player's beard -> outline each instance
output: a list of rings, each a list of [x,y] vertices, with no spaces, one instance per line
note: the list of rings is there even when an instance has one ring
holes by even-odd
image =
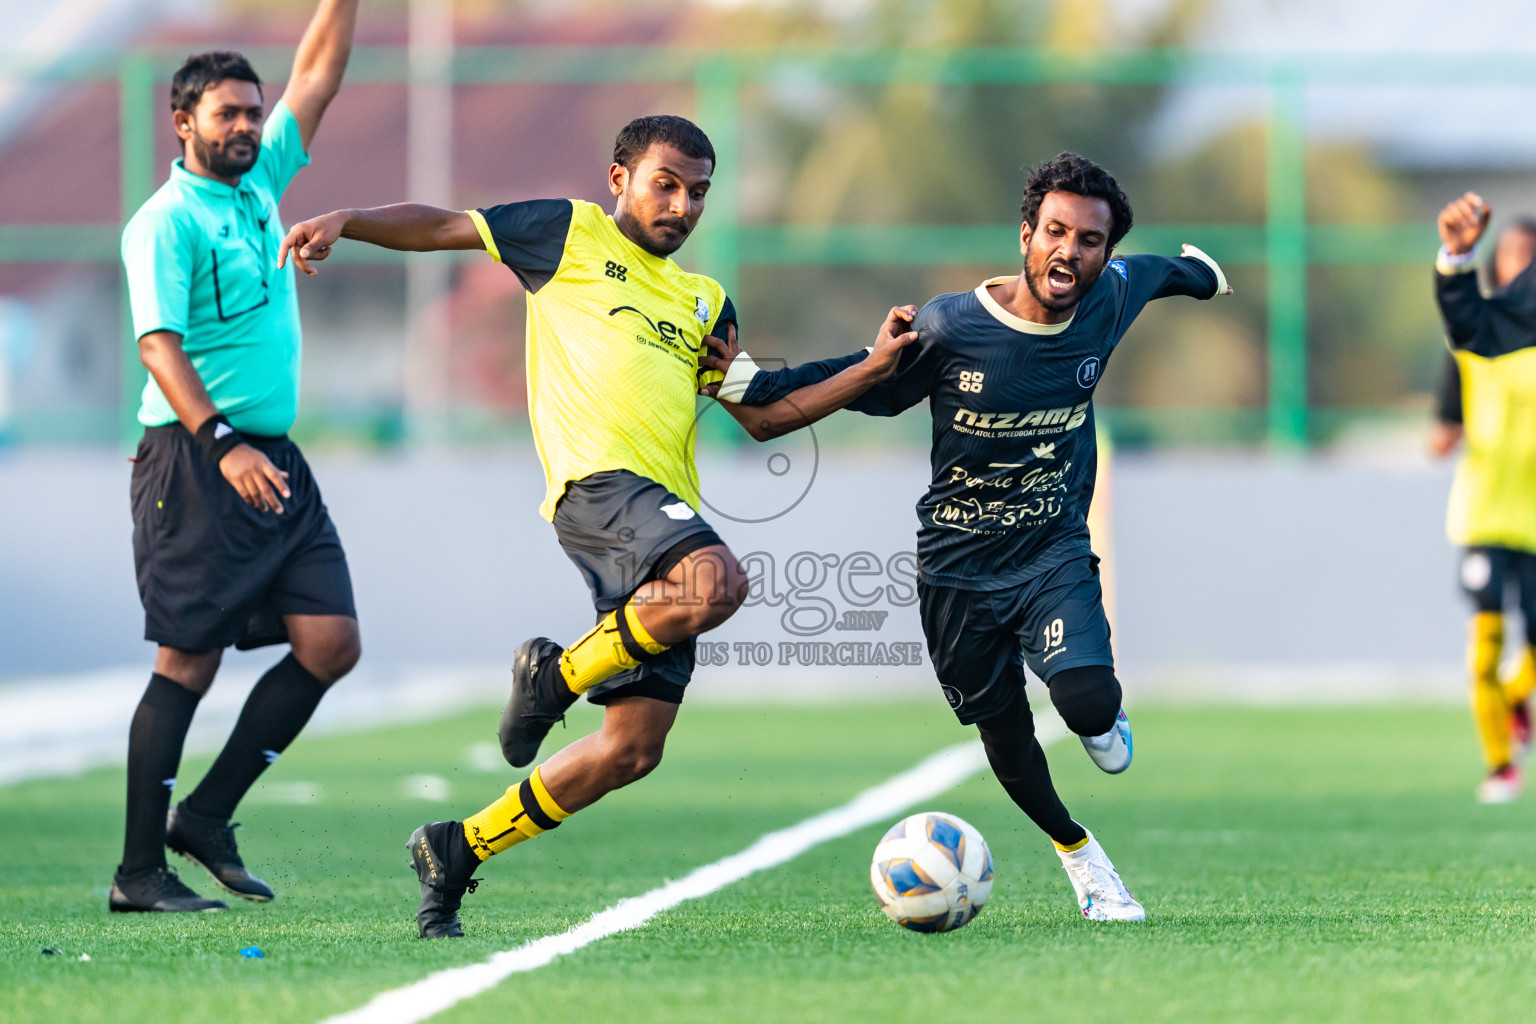
[[[1102,272],[1103,262],[1092,268],[1086,267],[1082,261],[1075,263],[1057,260],[1053,261],[1045,251],[1036,247],[1032,236],[1026,257],[1025,270],[1025,281],[1036,301],[1047,310],[1057,313],[1073,310],[1092,287]],[[1052,294],[1048,285],[1048,275],[1053,265],[1063,266],[1072,272],[1075,283],[1065,295],[1058,297]]]
[[[631,213],[624,211],[615,220],[623,233],[643,249],[653,255],[664,258],[669,256],[680,248],[690,232],[686,223],[680,219],[669,217],[659,218],[645,226]],[[674,233],[665,233],[659,229],[667,225],[675,229]]]
[[[230,136],[221,143],[203,137],[193,129],[190,144],[199,162],[213,175],[225,179],[241,177],[253,167],[260,153],[260,136],[255,134],[239,133]],[[249,143],[249,157],[232,157],[228,151],[230,146],[236,143]]]

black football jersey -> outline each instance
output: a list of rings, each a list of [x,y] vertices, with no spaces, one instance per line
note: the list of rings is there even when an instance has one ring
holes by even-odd
[[[931,484],[915,508],[919,517],[918,552],[921,578],[931,584],[981,591],[1014,586],[1071,559],[1092,554],[1086,519],[1094,488],[1097,457],[1092,397],[1112,353],[1146,302],[1169,295],[1213,298],[1219,284],[1215,270],[1196,258],[1134,255],[1111,260],[1067,324],[1042,326],[1013,316],[991,297],[986,287],[1009,278],[988,280],[973,291],[943,294],[924,304],[913,323],[919,338],[903,351],[897,371],[848,407],[872,415],[895,415],[927,398],[932,415]],[[742,396],[743,405],[764,405],[867,358],[867,351],[775,371],[759,370]]]

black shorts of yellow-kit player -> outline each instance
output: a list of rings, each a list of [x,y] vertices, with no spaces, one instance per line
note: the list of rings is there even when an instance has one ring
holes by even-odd
[[[624,469],[596,473],[568,484],[552,519],[561,547],[580,572],[591,593],[598,620],[624,605],[641,585],[666,577],[685,557],[701,549],[723,543],[710,525],[691,506],[661,484]],[[591,702],[602,705],[623,696],[642,696],[680,704],[695,665],[695,641],[691,639],[671,646],[654,659],[604,680],[586,693]]]
[[[1113,665],[1109,626],[1104,610],[1096,556],[1066,561],[1021,584],[995,590],[970,590],[919,583],[921,617],[929,651],[942,691],[961,723],[970,724],[998,715],[1024,690],[1026,666],[1045,682],[1064,669],[1092,665]]]
[[[282,499],[282,514],[250,508],[180,423],[147,428],[137,450],[131,483],[134,552],[139,590],[145,613],[145,640],[187,651],[207,651],[231,646],[246,649],[287,642],[284,615],[356,615],[346,555],[311,470],[298,447],[286,436],[270,438],[245,435],[245,440],[286,473],[291,496]]]
[[[1528,633],[1536,643],[1536,554],[1508,548],[1488,546],[1467,547],[1463,552],[1459,568],[1461,587],[1478,612],[1502,612],[1512,591],[1527,623]]]

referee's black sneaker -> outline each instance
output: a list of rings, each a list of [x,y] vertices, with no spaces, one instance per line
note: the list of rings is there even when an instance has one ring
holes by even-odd
[[[226,904],[218,900],[204,898],[180,881],[176,873],[163,866],[126,874],[119,870],[114,877],[109,896],[109,910],[113,912],[190,912],[213,911],[227,909]]]
[[[200,815],[190,810],[184,799],[169,811],[167,822],[166,846],[203,869],[227,892],[253,902],[264,903],[272,899],[275,893],[265,882],[249,873],[243,864],[236,845],[234,830],[238,825],[227,820]]]
[[[559,668],[563,648],[548,638],[536,637],[519,646],[514,659],[511,697],[501,716],[498,734],[504,758],[515,767],[524,767],[535,759],[542,741],[556,721],[563,721],[565,712],[578,698],[565,683]]]
[[[420,900],[417,916],[419,935],[424,938],[463,937],[464,933],[458,914],[464,894],[475,892],[480,880],[471,877],[480,863],[464,835],[462,822],[448,821],[423,825],[413,832],[407,845],[420,883]]]

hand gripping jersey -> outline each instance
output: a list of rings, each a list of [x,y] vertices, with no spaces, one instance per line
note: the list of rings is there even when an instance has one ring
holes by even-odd
[[[916,507],[920,522],[918,551],[921,579],[933,585],[990,591],[1019,584],[1071,559],[1091,555],[1086,517],[1093,491],[1097,457],[1092,398],[1110,355],[1146,302],[1168,295],[1212,298],[1220,284],[1216,267],[1195,258],[1136,255],[1111,260],[1067,324],[1043,325],[1022,320],[1000,307],[987,288],[1010,278],[989,279],[973,291],[940,295],[921,308],[914,323],[919,338],[904,351],[895,374],[848,407],[872,415],[894,415],[927,397],[932,414],[931,485]],[[829,376],[867,357],[862,353],[754,375],[741,404],[762,405]]]
[[[1503,290],[1486,299],[1481,295],[1471,263],[1462,268],[1445,268],[1436,275],[1436,295],[1460,375],[1465,446],[1456,474],[1448,510],[1447,533],[1453,543],[1466,546],[1492,546],[1536,553],[1536,263],[1529,267]]]
[[[697,509],[700,497],[694,455],[696,397],[702,339],[736,320],[735,312],[721,285],[707,277],[682,271],[672,260],[650,254],[628,239],[598,205],[560,199],[523,202],[470,211],[490,256],[513,270],[527,289],[527,366],[530,420],[548,488],[539,512],[550,521],[568,483],[605,470],[626,470],[661,484]]]

